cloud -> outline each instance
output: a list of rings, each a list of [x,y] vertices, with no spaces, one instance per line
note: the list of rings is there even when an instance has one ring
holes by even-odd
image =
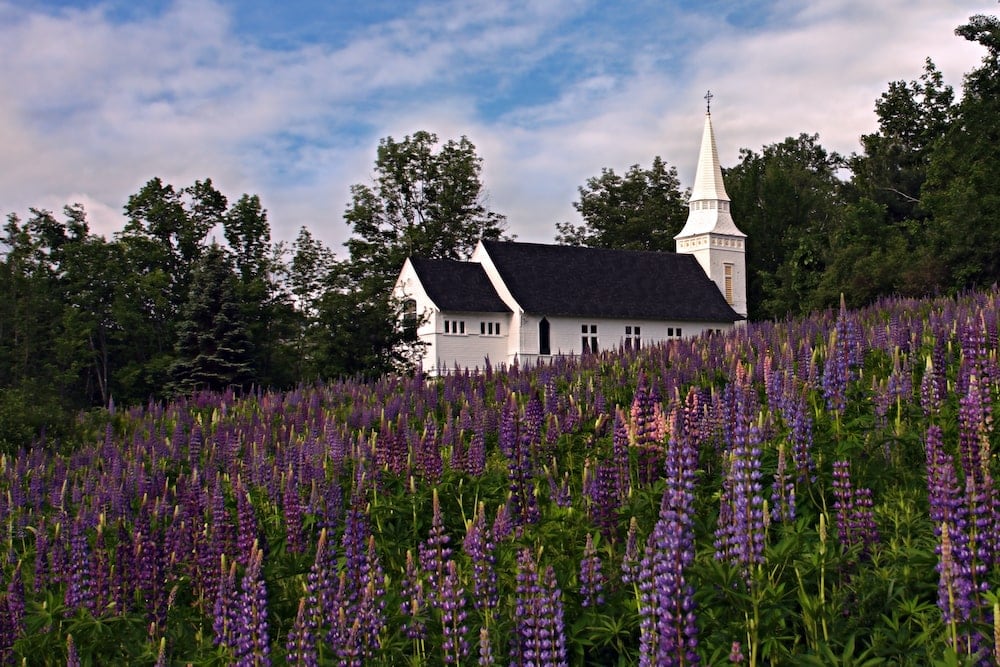
[[[0,97],[0,213],[83,202],[96,232],[111,234],[122,226],[121,206],[153,175],[180,187],[207,176],[232,199],[244,191],[260,194],[278,239],[292,240],[302,224],[337,250],[349,231],[341,219],[352,183],[369,181],[379,138],[429,129],[445,140],[466,134],[480,149],[491,206],[509,217],[512,230],[523,240],[551,241],[555,222],[578,219],[572,205],[578,187],[606,166],[621,171],[661,155],[690,185],[700,134],[705,89],[716,93],[713,111],[723,164],[733,164],[741,147],[757,148],[801,132],[819,132],[822,145],[844,153],[856,149],[859,134],[875,129],[874,101],[891,80],[917,78],[926,56],[932,57],[953,85],[980,60],[979,48],[951,34],[972,12],[993,10],[993,3],[952,0],[825,0],[813,3],[780,0],[770,3],[664,5],[660,2],[604,3],[583,0],[427,1],[411,4],[380,20],[346,27],[335,38],[269,47],[264,35],[242,32],[235,18],[238,5],[208,0],[177,0],[162,10],[120,18],[104,4],[82,9],[26,10],[0,0],[0,88],[14,93]]]

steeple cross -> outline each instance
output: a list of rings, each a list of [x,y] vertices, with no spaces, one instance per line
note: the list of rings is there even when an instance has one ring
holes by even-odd
[[[709,90],[704,97],[706,100],[706,112],[710,114],[710,109],[711,101],[714,97],[710,90]]]

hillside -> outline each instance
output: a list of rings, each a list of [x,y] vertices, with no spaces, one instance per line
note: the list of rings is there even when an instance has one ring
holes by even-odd
[[[1000,291],[929,300],[885,299],[861,311],[832,311],[649,348],[562,359],[544,367],[500,369],[433,380],[403,377],[308,386],[281,393],[206,393],[175,402],[111,410],[81,446],[64,452],[44,443],[0,458],[0,513],[8,555],[0,567],[0,655],[3,663],[90,664],[594,664],[864,664],[869,665],[990,664],[995,659],[1000,522],[993,411],[998,399]]]

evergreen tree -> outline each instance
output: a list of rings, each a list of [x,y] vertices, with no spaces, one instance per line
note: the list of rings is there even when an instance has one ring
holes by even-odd
[[[237,282],[233,268],[223,249],[212,243],[193,269],[189,297],[181,309],[176,348],[176,360],[171,368],[173,394],[188,394],[197,389],[220,390],[230,387],[244,387],[251,378],[252,369],[245,323],[237,296]]]

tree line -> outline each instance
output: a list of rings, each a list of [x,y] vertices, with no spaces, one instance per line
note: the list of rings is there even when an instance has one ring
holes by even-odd
[[[343,218],[352,231],[342,259],[303,227],[292,244],[273,242],[266,209],[256,195],[243,194],[233,203],[207,179],[177,188],[154,177],[126,201],[124,229],[107,239],[91,232],[83,206],[68,205],[60,216],[33,208],[25,219],[10,214],[0,238],[0,434],[0,443],[26,442],[39,428],[64,422],[66,412],[110,403],[131,404],[208,389],[286,388],[303,381],[343,376],[375,376],[405,368],[415,345],[387,294],[406,256],[466,259],[479,239],[506,239],[506,217],[485,207],[481,159],[467,137],[440,143],[436,135],[421,131],[398,141],[388,136],[378,144],[373,182],[354,185]],[[852,307],[888,294],[953,293],[1000,280],[1000,52],[1000,20],[975,15],[955,33],[986,48],[981,66],[965,75],[960,100],[929,59],[919,80],[892,82],[876,103],[877,130],[861,137],[861,152],[846,157],[824,150],[817,135],[803,134],[756,150],[742,149],[738,163],[724,172],[735,221],[746,233],[750,319],[780,318],[831,306],[843,295]],[[688,212],[676,169],[655,156],[649,169],[634,165],[621,175],[608,167],[581,186],[575,206],[583,223],[556,223],[556,242],[591,246],[671,251]]]

